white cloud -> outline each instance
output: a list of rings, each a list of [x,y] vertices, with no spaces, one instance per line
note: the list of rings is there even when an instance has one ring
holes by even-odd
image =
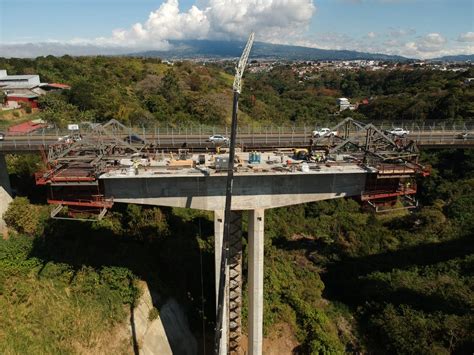
[[[447,55],[462,54],[474,54],[474,44],[455,42],[457,41],[448,41],[444,36],[439,33],[431,33],[413,38],[385,36],[378,36],[371,38],[367,35],[357,37],[339,33],[326,33],[324,34],[319,34],[310,39],[299,40],[296,44],[310,47],[314,47],[326,49],[345,49],[373,53],[381,53],[393,55],[398,55],[411,58],[433,58]]]
[[[413,0],[339,0],[339,1],[352,4],[374,3],[389,4],[403,3],[415,1]]]
[[[42,43],[0,43],[0,56],[16,56],[21,57],[51,54],[60,55],[67,53],[72,55],[93,54],[121,54],[150,49],[166,50],[171,48],[169,40],[192,39],[245,39],[252,30],[256,32],[257,40],[273,43],[297,45],[326,49],[345,49],[366,52],[392,54],[420,58],[428,58],[451,54],[474,54],[474,32],[461,33],[456,40],[449,41],[440,33],[435,32],[416,36],[416,29],[392,27],[385,32],[371,32],[358,36],[336,32],[311,34],[307,31],[310,22],[316,10],[313,0],[196,0],[197,4],[185,11],[180,10],[178,0],[166,0],[156,10],[152,11],[144,21],[133,25],[125,29],[116,29],[108,36],[92,39],[77,38],[65,42],[49,41]],[[339,0],[354,3],[395,2],[398,0]]]
[[[129,48],[113,46],[101,46],[89,44],[82,41],[77,40],[70,43],[65,43],[54,41],[35,43],[22,43],[0,44],[0,57],[10,57],[25,58],[50,55],[61,56],[66,54],[74,56],[77,55],[108,55],[127,54],[131,52]]]
[[[390,28],[389,36],[395,38],[403,37],[413,35],[416,33],[416,30],[412,28],[405,29],[403,28]]]
[[[274,41],[284,35],[293,36],[303,33],[306,29],[316,9],[311,0],[207,0],[200,8],[193,6],[186,12],[180,11],[178,0],[166,0],[158,9],[152,12],[144,23],[137,23],[129,29],[119,29],[114,31],[111,37],[99,38],[94,42],[103,45],[123,45],[136,47],[157,48],[161,49],[167,46],[167,40],[216,38],[223,39],[236,38],[245,39],[252,30],[256,31],[259,40]]]
[[[457,41],[462,42],[474,42],[474,32],[468,32],[460,34],[457,40]]]
[[[474,45],[461,44],[448,41],[445,37],[438,33],[429,33],[413,40],[402,42],[404,41],[395,41],[391,42],[390,53],[397,54],[409,57],[422,58],[422,59],[439,57],[448,55],[463,54],[474,54]]]
[[[441,50],[447,42],[447,41],[441,34],[437,33],[430,33],[422,37],[417,41],[416,40],[415,45],[418,51],[425,52],[435,52]]]

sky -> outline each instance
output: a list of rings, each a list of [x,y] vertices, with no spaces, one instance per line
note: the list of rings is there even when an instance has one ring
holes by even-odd
[[[413,58],[428,58],[456,54],[474,54],[474,0],[0,0],[0,56],[30,57],[40,55],[129,53],[134,51],[156,49],[165,50],[173,47],[168,40],[183,39],[245,39],[251,31],[256,31],[256,41],[304,46],[327,49],[344,49],[400,55]]]

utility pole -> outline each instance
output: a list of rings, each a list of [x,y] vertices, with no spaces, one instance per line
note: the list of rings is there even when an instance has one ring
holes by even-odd
[[[249,37],[247,43],[239,60],[234,79],[233,88],[233,105],[231,131],[228,165],[228,171],[226,189],[225,211],[224,220],[224,233],[221,254],[219,289],[217,302],[218,302],[216,319],[215,346],[215,353],[218,355],[226,355],[228,351],[227,346],[227,341],[222,342],[223,327],[228,326],[226,320],[228,316],[225,311],[229,309],[223,305],[229,301],[226,297],[226,288],[228,277],[227,272],[227,268],[229,261],[229,240],[231,232],[231,207],[233,187],[235,148],[236,144],[237,124],[238,99],[241,92],[241,82],[242,78],[254,40],[254,33],[252,32]]]

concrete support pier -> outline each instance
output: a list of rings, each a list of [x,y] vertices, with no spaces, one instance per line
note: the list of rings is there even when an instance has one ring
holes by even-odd
[[[224,233],[224,220],[225,212],[222,210],[215,210],[214,213],[215,255],[215,280],[216,302],[216,310],[217,312],[220,278],[221,258],[222,248]],[[224,321],[220,345],[219,349],[220,348],[223,354],[227,354],[228,344],[229,315],[228,302],[224,302],[223,310],[224,316]],[[224,299],[227,301],[229,298],[229,288],[228,277],[225,289],[225,294]],[[229,271],[227,266],[226,273],[229,276]]]
[[[264,271],[263,265],[264,259],[264,209],[249,210],[248,233],[248,271],[249,313],[248,317],[249,343],[248,355],[261,355],[263,343],[263,293]]]
[[[0,234],[6,233],[6,225],[2,217],[4,212],[7,210],[9,204],[12,200],[12,194],[7,167],[4,155],[0,154]]]

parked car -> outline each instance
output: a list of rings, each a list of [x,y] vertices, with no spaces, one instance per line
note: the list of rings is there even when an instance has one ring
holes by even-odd
[[[229,138],[222,135],[213,135],[208,138],[208,141],[213,143],[216,144],[228,144],[230,143],[230,139]]]
[[[0,133],[0,141],[3,141],[5,138],[5,133],[1,132]]]
[[[399,137],[405,137],[410,134],[410,131],[404,129],[399,127],[398,127],[388,131],[386,131],[390,134]]]
[[[328,137],[338,136],[338,131],[332,131],[328,128],[321,128],[320,130],[316,130],[312,132],[312,136],[316,138],[327,136]]]

